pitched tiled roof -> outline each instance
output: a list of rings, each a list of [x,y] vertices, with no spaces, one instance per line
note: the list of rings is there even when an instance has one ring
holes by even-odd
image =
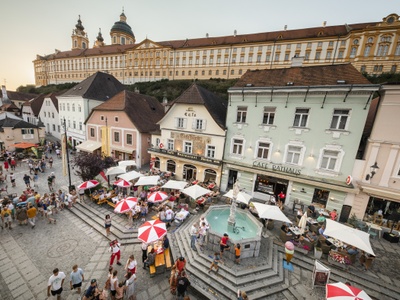
[[[173,105],[176,103],[197,104],[204,105],[217,124],[222,128],[225,128],[225,124],[227,109],[227,101],[219,97],[215,94],[204,88],[194,83],[177,98],[170,104]]]
[[[11,102],[12,103],[7,103],[3,104],[0,108],[3,111],[14,112],[18,112],[20,111],[20,107],[19,109],[15,104]]]
[[[38,116],[41,108],[43,104],[45,96],[46,95],[42,94],[31,100],[23,104],[25,106],[31,106],[31,109],[32,111],[35,116]]]
[[[109,74],[101,72],[97,72],[64,93],[60,97],[79,96],[84,98],[102,101],[106,101],[124,89],[124,85],[119,82],[115,77]]]
[[[50,93],[52,94],[46,96],[49,98],[50,98],[58,113],[59,111],[58,102],[57,93]]]
[[[150,132],[156,130],[158,127],[156,123],[164,116],[164,108],[160,102],[156,98],[146,95],[140,94],[125,90],[119,93],[107,101],[94,108],[93,111],[124,111],[138,130],[141,132]]]
[[[237,82],[234,87],[246,87],[247,84],[255,87],[280,87],[287,86],[288,83],[294,83],[289,86],[336,86],[338,80],[344,80],[346,84],[371,84],[355,67],[350,64],[342,64],[340,65],[314,66],[306,67],[295,67],[279,69],[253,70],[247,71]]]
[[[32,99],[38,96],[36,95],[38,94],[22,93],[23,92],[9,91],[7,90],[7,95],[10,100],[25,101],[31,100]],[[0,94],[2,98],[3,96],[1,89],[0,88]]]
[[[36,128],[38,127],[34,125],[23,120],[21,120],[10,118],[5,118],[1,120],[0,121],[0,128]]]

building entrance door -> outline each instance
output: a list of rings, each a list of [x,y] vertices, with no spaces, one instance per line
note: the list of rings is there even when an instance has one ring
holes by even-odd
[[[197,170],[197,168],[195,166],[191,165],[186,165],[186,163],[183,167],[183,179],[188,181],[192,180],[196,180]]]

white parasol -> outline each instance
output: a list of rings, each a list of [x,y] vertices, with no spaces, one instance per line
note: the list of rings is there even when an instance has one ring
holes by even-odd
[[[126,173],[126,166],[118,166],[114,167],[110,167],[106,172],[106,176],[117,175],[121,174]]]
[[[124,180],[128,181],[136,179],[140,177],[144,176],[144,175],[136,171],[131,171],[129,172],[128,172],[124,174],[118,175],[118,178],[124,179]]]
[[[170,189],[181,190],[185,188],[185,187],[188,183],[186,181],[182,181],[170,180],[162,186],[162,188],[166,188]]]
[[[262,204],[263,203],[252,202],[258,213],[259,217],[259,218],[276,220],[288,223],[292,223],[280,209],[278,206]]]
[[[204,188],[198,185],[193,185],[189,187],[182,190],[182,192],[191,197],[194,199],[196,199],[206,194],[210,193],[210,190]]]
[[[301,232],[304,233],[307,225],[307,213],[305,212],[302,216],[299,221],[298,226],[299,227]]]
[[[136,162],[133,160],[125,160],[123,161],[119,161],[118,164],[120,166],[136,166]]]
[[[247,204],[249,204],[249,202],[252,198],[252,196],[244,192],[238,192],[238,193],[236,197],[236,201],[241,202]],[[224,197],[231,198],[232,200],[233,196],[233,189],[231,190],[222,196]]]
[[[373,255],[375,255],[371,246],[370,241],[370,235],[366,232],[358,230],[329,219],[326,219],[326,228],[324,232],[324,235],[331,237],[358,248],[359,249]]]
[[[160,176],[156,175],[158,176],[146,176],[140,177],[138,181],[136,182],[135,186],[147,186],[145,185],[153,186],[158,184],[158,180],[160,179]]]

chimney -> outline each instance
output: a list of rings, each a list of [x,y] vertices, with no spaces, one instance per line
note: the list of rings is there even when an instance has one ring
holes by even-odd
[[[324,21],[323,23],[323,27],[325,27],[327,23],[327,21]]]
[[[209,38],[209,34],[207,32],[206,34],[206,38]]]
[[[8,97],[5,85],[2,85],[2,98],[3,102],[4,100],[8,100]]]
[[[236,37],[237,33],[237,32],[236,28],[234,31],[234,35],[232,36]]]
[[[284,28],[285,32],[287,29],[287,25],[285,25]]]

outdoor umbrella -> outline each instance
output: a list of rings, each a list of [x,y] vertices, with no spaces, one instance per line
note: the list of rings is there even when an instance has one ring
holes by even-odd
[[[148,195],[148,202],[157,203],[158,203],[162,202],[168,198],[168,194],[164,192],[160,191],[156,191]]]
[[[144,176],[144,175],[136,171],[131,171],[124,174],[120,175],[117,176],[117,177],[128,181],[136,179],[140,177]]]
[[[114,212],[119,213],[124,213],[135,207],[138,201],[139,200],[135,197],[128,197],[123,199],[117,203],[114,209]]]
[[[157,185],[158,181],[160,178],[160,176],[156,175],[158,176],[146,176],[140,177],[138,181],[136,182],[135,186],[150,185]]]
[[[305,231],[305,229],[307,225],[307,213],[305,212],[302,216],[299,221],[298,226],[299,227],[301,232],[304,233]]]
[[[248,205],[250,200],[252,197],[252,196],[244,192],[239,192],[237,195],[236,200],[239,202],[246,203],[244,204]],[[233,199],[233,189],[227,193],[222,196],[229,198]]]
[[[117,175],[121,174],[126,173],[126,166],[118,166],[114,167],[110,167],[106,172],[106,176]]]
[[[33,147],[37,147],[37,144],[31,143],[23,143],[25,142],[21,143],[13,144],[12,146],[16,148],[25,149]]]
[[[185,187],[188,183],[185,181],[183,181],[169,180],[167,183],[162,186],[162,188],[166,188],[170,189],[181,190],[185,188]]]
[[[182,190],[182,192],[191,197],[194,199],[196,199],[206,194],[210,193],[210,190],[204,188],[198,185],[193,185],[189,187]]]
[[[133,160],[123,160],[125,161],[120,161],[118,162],[118,166],[136,166],[136,162]]]
[[[95,187],[100,184],[99,183],[97,180],[88,180],[90,181],[86,181],[79,185],[78,186],[77,188],[80,189],[90,189]]]
[[[278,206],[262,204],[263,203],[252,202],[258,213],[259,217],[259,218],[276,220],[288,223],[292,223],[284,214],[280,209]]]
[[[115,185],[119,187],[126,188],[130,188],[128,187],[132,186],[132,183],[123,179],[120,179],[116,181],[112,184]]]
[[[326,299],[329,300],[371,300],[371,299],[364,291],[352,286],[347,285],[341,282],[336,283],[328,284],[326,286]]]
[[[155,241],[160,239],[161,238],[167,233],[166,224],[158,219],[155,220],[147,221],[138,228],[138,239],[147,244]]]
[[[324,232],[324,235],[337,239],[347,244],[357,247],[357,248],[366,252],[370,254],[375,255],[372,249],[369,238],[370,238],[369,234],[366,232],[358,230],[329,219],[326,219],[326,228]]]

